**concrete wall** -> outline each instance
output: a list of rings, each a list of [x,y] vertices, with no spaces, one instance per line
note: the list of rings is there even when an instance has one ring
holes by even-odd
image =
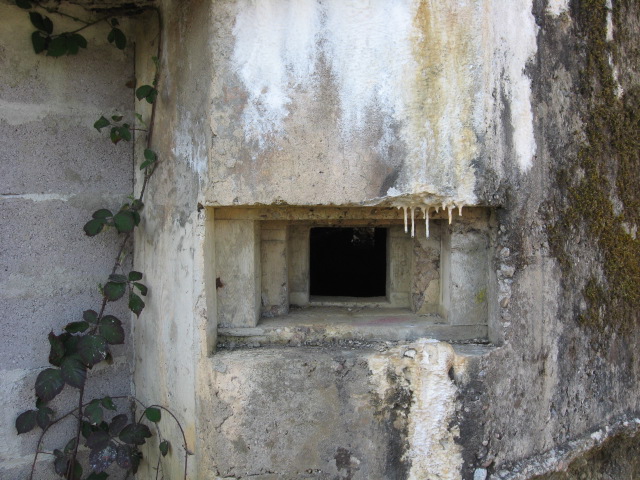
[[[133,108],[133,91],[124,85],[133,75],[133,50],[130,46],[123,53],[107,43],[108,25],[101,25],[87,31],[88,49],[74,56],[55,59],[33,53],[30,36],[33,29],[25,11],[3,1],[0,5],[0,327],[3,339],[0,351],[0,400],[3,406],[1,417],[0,478],[26,478],[35,447],[36,433],[16,436],[14,424],[18,413],[34,407],[34,382],[39,371],[48,364],[49,345],[47,334],[51,331],[58,333],[63,325],[81,319],[83,310],[99,308],[101,298],[96,286],[105,280],[113,265],[118,246],[113,231],[89,239],[81,229],[97,208],[118,208],[132,191],[132,145],[124,142],[115,146],[92,127],[101,114],[130,113]],[[94,369],[87,387],[87,395],[125,395],[131,392],[131,343],[113,349],[114,365]],[[63,413],[77,404],[77,399],[71,387],[52,403],[57,413]],[[50,478],[54,476],[50,458],[43,455],[35,478]],[[62,448],[68,437],[54,434],[45,444],[45,449]],[[110,312],[123,319],[130,317],[125,305],[115,305]],[[55,16],[56,28],[71,28],[73,24]],[[85,10],[67,6],[70,13],[86,16]],[[129,34],[129,23],[125,20],[122,28]]]

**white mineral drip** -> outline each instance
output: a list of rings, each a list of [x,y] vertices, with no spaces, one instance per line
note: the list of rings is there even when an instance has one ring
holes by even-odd
[[[404,230],[406,234],[408,232],[407,217],[407,207],[405,206],[400,207],[403,209],[404,215]]]
[[[413,206],[410,207],[411,215],[411,237],[413,238],[415,235],[415,225],[414,220],[415,214],[414,216],[415,211]]]
[[[454,207],[451,204],[447,206],[448,213],[448,217],[449,223],[450,225],[452,222],[452,212]]]
[[[458,204],[459,216],[462,216],[462,209],[464,205],[465,204],[461,202],[461,203]]]
[[[429,213],[430,207],[426,206],[424,208],[425,224],[426,234],[426,238],[429,238]]]

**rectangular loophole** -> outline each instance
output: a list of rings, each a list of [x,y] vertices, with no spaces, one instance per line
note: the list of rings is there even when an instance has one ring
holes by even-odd
[[[310,230],[310,295],[316,297],[347,297],[366,298],[386,296],[387,236],[387,228],[363,227],[317,227]]]

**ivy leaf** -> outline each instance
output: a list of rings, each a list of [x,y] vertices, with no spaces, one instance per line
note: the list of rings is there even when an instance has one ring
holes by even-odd
[[[123,50],[126,46],[127,41],[126,37],[122,31],[114,25],[107,38],[109,43],[114,43],[118,49]]]
[[[148,407],[144,412],[145,415],[148,420],[155,423],[159,422],[161,419],[161,410],[155,407]]]
[[[123,296],[126,291],[126,284],[111,282],[107,282],[104,287],[103,290],[105,297],[110,301],[115,301],[119,299]]]
[[[30,20],[33,26],[39,30],[47,32],[46,31],[46,30],[44,22],[44,18],[40,13],[36,12],[29,12],[29,14]],[[52,32],[48,32],[46,33],[50,33]]]
[[[113,219],[114,220],[114,224],[119,233],[128,232],[132,231],[135,227],[135,219],[131,211],[121,211],[115,215]]]
[[[15,2],[18,7],[23,9],[27,9],[27,10],[32,8],[31,3],[27,0],[16,0],[16,2]]]
[[[93,450],[94,449],[101,449],[107,446],[111,439],[108,433],[102,430],[98,430],[91,433],[86,440],[86,446]]]
[[[135,473],[140,460],[139,452],[135,449],[127,445],[119,445],[117,448],[117,456],[116,461],[119,466],[123,469],[127,470],[131,470]]]
[[[145,161],[141,164],[140,169],[142,170],[146,168],[152,164],[157,160],[157,156],[156,153],[149,149],[145,149],[144,153]]]
[[[145,304],[141,297],[134,293],[130,291],[128,306],[130,310],[138,316],[139,316],[145,306]]]
[[[105,480],[108,478],[108,474],[104,472],[96,473],[97,472],[92,472],[87,478],[86,476],[86,480]]]
[[[108,409],[114,411],[117,409],[111,397],[107,396],[101,399],[101,403],[103,407]]]
[[[150,85],[143,85],[139,87],[138,87],[135,93],[138,100],[141,100],[145,98],[150,94],[153,89],[154,88]]]
[[[34,31],[31,36],[32,43],[33,47],[35,53],[38,54],[42,52],[46,49],[49,37],[39,31]]]
[[[64,448],[64,452],[65,454],[69,454],[75,449],[76,443],[76,438],[74,437],[70,439]]]
[[[140,291],[141,295],[146,296],[148,292],[148,288],[143,284],[136,282],[133,283],[133,284],[135,288],[136,288]]]
[[[76,55],[79,51],[80,45],[79,45],[77,37],[74,35],[65,35],[67,43],[67,55]],[[86,45],[86,41],[85,39],[85,43]]]
[[[119,115],[115,115],[111,117],[112,120],[116,122],[120,122],[123,118],[124,117]]]
[[[49,332],[48,339],[51,347],[49,357],[49,363],[55,366],[60,366],[62,360],[65,354],[64,338],[63,334],[57,337],[53,332]]]
[[[79,340],[78,347],[78,352],[83,362],[90,367],[104,360],[106,357],[108,350],[107,343],[103,337],[96,335],[86,335]]]
[[[110,344],[120,344],[124,343],[125,335],[124,330],[121,324],[120,320],[113,316],[106,316],[100,321],[99,331],[101,336]]]
[[[143,274],[140,272],[134,271],[130,271],[128,275],[128,280],[131,281],[137,281],[142,279],[143,278]]]
[[[65,329],[68,333],[72,334],[77,333],[81,333],[85,331],[89,328],[89,323],[85,321],[79,321],[75,322],[72,322],[66,325]]]
[[[47,407],[43,407],[38,409],[36,418],[38,426],[43,430],[48,427],[51,421],[49,416],[54,414],[52,409]]]
[[[63,361],[61,367],[62,376],[65,382],[71,386],[77,388],[82,388],[85,383],[87,374],[85,365],[82,362],[78,356],[72,355],[74,356],[66,357]]]
[[[61,392],[64,387],[64,382],[60,369],[48,368],[40,372],[36,380],[35,390],[38,397],[44,401],[47,402],[51,400]]]
[[[122,139],[119,133],[119,128],[117,127],[112,127],[110,131],[110,137],[111,141],[115,144],[119,143]]]
[[[64,36],[65,35],[61,35],[56,37],[51,40],[47,49],[47,56],[55,57],[59,57],[63,55],[68,52],[68,37]]]
[[[66,457],[62,455],[56,455],[56,458],[54,462],[54,467],[55,471],[58,475],[63,476],[66,474],[67,465],[68,463]]]
[[[111,422],[109,426],[109,434],[113,436],[118,436],[121,431],[128,423],[128,418],[126,414],[121,414],[114,417]]]
[[[83,312],[83,319],[88,322],[93,324],[97,323],[98,315],[96,311],[92,310],[87,310]]]
[[[37,416],[37,410],[29,410],[20,414],[17,418],[15,424],[18,435],[24,433],[31,431],[36,426]]]
[[[85,407],[84,411],[84,415],[88,421],[92,425],[96,425],[102,421],[103,417],[103,411],[99,400],[92,400],[90,404]],[[88,435],[91,436],[91,434]]]
[[[111,442],[100,449],[95,449],[90,452],[89,457],[89,463],[94,472],[101,472],[108,468],[117,458],[117,452],[115,444]]]
[[[121,138],[127,141],[130,141],[132,137],[130,129],[128,124],[123,124],[123,126],[121,126],[119,130],[119,134]]]
[[[167,455],[169,450],[170,445],[168,441],[166,439],[159,444],[159,449],[163,457]]]
[[[128,281],[126,276],[121,274],[112,274],[110,275],[109,276],[109,281],[116,283],[127,283],[127,281]]]
[[[83,48],[87,48],[87,42],[86,38],[81,35],[77,33],[71,35],[71,37],[76,44],[80,47]]]
[[[103,128],[111,124],[108,119],[107,119],[103,116],[101,116],[94,124],[94,128],[96,128],[99,132]]]
[[[146,442],[146,438],[150,438],[152,435],[149,429],[146,425],[139,423],[131,424],[124,427],[120,433],[118,438],[123,442],[128,444],[137,445],[141,445]]]
[[[110,22],[113,28],[114,27],[115,27],[119,25],[119,23],[117,19],[116,18],[112,18],[110,21]]]
[[[84,231],[87,236],[91,237],[95,236],[100,233],[103,229],[105,223],[103,219],[94,218],[85,224],[83,228]]]
[[[81,433],[84,438],[88,438],[90,434],[94,431],[92,425],[88,421],[84,420],[82,420],[81,429]]]
[[[106,219],[112,217],[113,215],[111,211],[107,209],[99,209],[92,214],[92,218],[97,219]]]

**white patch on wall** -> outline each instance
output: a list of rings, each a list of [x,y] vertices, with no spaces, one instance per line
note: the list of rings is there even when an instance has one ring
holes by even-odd
[[[383,114],[401,118],[404,113],[404,107],[402,82],[413,67],[411,42],[413,13],[412,1],[361,0],[349,2],[334,0],[322,2],[315,0],[244,0],[239,3],[233,33],[235,37],[233,60],[236,70],[249,95],[243,118],[246,138],[256,140],[263,146],[267,136],[283,133],[283,121],[288,115],[291,96],[295,88],[310,90],[317,82],[317,70],[321,57],[326,62],[337,85],[341,111],[341,129],[344,136],[348,137],[364,130],[368,115],[375,106]]]
[[[547,13],[553,16],[558,16],[568,11],[569,7],[569,0],[549,0],[546,10]]]
[[[175,157],[186,162],[191,169],[203,180],[208,169],[206,141],[197,132],[202,130],[201,124],[203,120],[193,121],[190,111],[180,115],[180,122],[174,136],[174,144],[172,151]]]
[[[494,72],[503,72],[503,78],[496,78],[496,82],[501,82],[500,90],[504,91],[510,104],[511,116],[511,122],[513,130],[513,145],[517,163],[521,171],[526,172],[531,168],[536,151],[536,146],[533,128],[533,115],[531,107],[531,82],[525,72],[526,64],[535,54],[537,50],[537,45],[536,41],[537,29],[532,11],[532,0],[494,0],[492,16],[493,20],[494,50]]]

